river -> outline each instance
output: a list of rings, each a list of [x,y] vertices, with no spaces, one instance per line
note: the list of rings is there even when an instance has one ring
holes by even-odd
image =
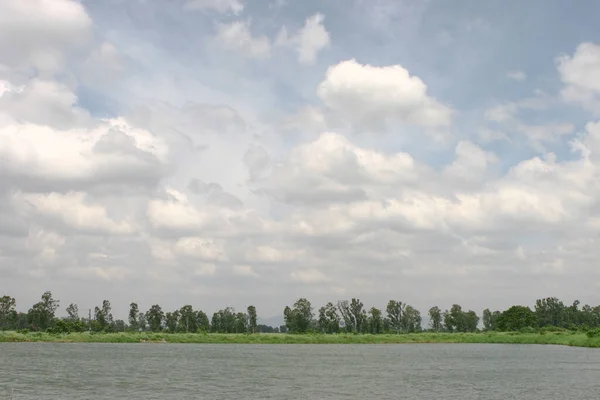
[[[45,399],[123,399],[134,400],[174,399],[464,399],[508,400],[591,399],[600,396],[600,350],[538,345],[419,344],[397,345],[209,345],[187,344],[78,344],[35,343],[0,343],[0,399],[7,398],[14,388],[14,400]]]

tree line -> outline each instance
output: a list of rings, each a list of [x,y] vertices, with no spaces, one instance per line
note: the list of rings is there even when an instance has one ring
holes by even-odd
[[[257,324],[257,309],[252,304],[243,312],[237,312],[233,307],[227,307],[214,313],[210,319],[204,311],[186,305],[177,310],[164,312],[160,305],[153,305],[145,312],[141,311],[137,303],[131,302],[127,321],[113,318],[111,304],[107,299],[93,309],[86,309],[87,315],[80,315],[78,305],[71,303],[65,309],[67,316],[59,319],[56,315],[60,302],[53,298],[51,291],[47,291],[41,296],[41,300],[32,306],[27,313],[16,312],[16,299],[8,295],[0,298],[0,330],[42,331],[54,333],[64,333],[90,331],[97,332],[135,332],[146,331],[176,333],[212,332],[217,333],[318,333],[328,334],[349,333],[359,334],[410,333],[426,331],[443,332],[511,331],[552,327],[575,330],[586,330],[600,327],[600,306],[580,305],[579,300],[567,305],[555,297],[536,300],[533,310],[526,306],[515,305],[503,311],[484,310],[481,318],[472,310],[465,311],[458,303],[443,311],[437,305],[428,309],[429,325],[424,329],[420,312],[410,305],[397,300],[390,300],[384,310],[373,307],[367,310],[359,299],[343,300],[335,304],[330,302],[316,310],[307,298],[300,298],[293,305],[284,307],[284,326],[274,327]]]

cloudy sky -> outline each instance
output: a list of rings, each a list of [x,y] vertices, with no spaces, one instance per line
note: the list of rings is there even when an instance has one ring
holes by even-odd
[[[241,310],[254,303],[263,317],[280,315],[284,306],[302,295],[316,304],[359,296],[367,306],[383,306],[390,298],[405,301],[425,312],[434,304],[448,309],[454,302],[477,311],[533,303],[536,298],[550,296],[598,304],[600,288],[600,58],[599,1],[533,0],[529,1],[353,0],[5,0],[0,2],[0,294],[16,296],[19,310],[26,311],[45,290],[51,290],[63,307],[72,301],[87,309],[109,298],[116,316],[125,317],[129,302],[138,301],[142,310],[158,302],[168,311],[189,303],[210,313],[229,304]]]

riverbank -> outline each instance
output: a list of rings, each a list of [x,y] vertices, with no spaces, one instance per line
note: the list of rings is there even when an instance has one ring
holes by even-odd
[[[405,334],[361,335],[341,334],[337,335],[309,334],[302,335],[294,334],[206,334],[178,333],[174,334],[145,332],[141,333],[79,333],[63,334],[0,332],[0,342],[54,342],[91,343],[200,343],[225,344],[229,343],[238,344],[397,344],[420,343],[469,343],[544,344],[600,348],[600,337],[588,337],[585,333],[564,331],[565,332],[527,333],[510,332],[470,333],[423,333]]]

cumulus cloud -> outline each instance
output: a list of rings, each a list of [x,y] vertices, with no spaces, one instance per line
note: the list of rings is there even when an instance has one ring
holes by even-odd
[[[597,113],[600,112],[600,45],[589,42],[579,44],[573,55],[563,55],[557,58],[556,63],[562,81],[565,85],[562,91],[562,95],[565,100],[582,104],[585,107]]]
[[[19,72],[31,65],[43,72],[53,73],[59,72],[69,54],[85,46],[91,38],[92,21],[80,2],[72,0],[58,0],[54,1],[36,0],[25,2],[18,0],[7,0],[0,3],[0,63],[10,68],[14,68],[13,72]]]
[[[13,123],[0,126],[0,155],[4,163],[0,175],[6,183],[32,191],[49,190],[63,191],[99,188],[123,185],[144,188],[155,186],[167,172],[166,166],[168,149],[161,141],[146,131],[132,128],[119,119],[106,121],[91,129],[78,129],[60,130],[45,126],[28,123]]]
[[[281,201],[293,203],[345,202],[365,198],[370,186],[398,185],[413,182],[418,179],[418,170],[413,159],[409,154],[403,153],[388,155],[372,150],[360,148],[341,135],[334,133],[324,133],[316,140],[310,143],[300,145],[293,149],[286,162],[274,167],[272,175],[268,177],[261,191]]]
[[[326,77],[319,85],[317,91],[318,95],[329,108],[342,114],[345,119],[350,121],[358,127],[364,129],[381,127],[382,123],[391,120],[428,127],[434,127],[447,126],[450,122],[452,113],[451,109],[445,106],[427,94],[427,85],[417,76],[411,76],[408,71],[400,65],[385,66],[381,67],[365,64],[361,64],[353,59],[338,63],[327,70]]]
[[[314,64],[317,58],[319,52],[330,46],[330,36],[324,25],[324,15],[318,13],[306,19],[304,26],[290,37],[285,26],[281,29],[276,40],[277,45],[291,46],[295,47],[298,54],[298,61],[302,64]]]

